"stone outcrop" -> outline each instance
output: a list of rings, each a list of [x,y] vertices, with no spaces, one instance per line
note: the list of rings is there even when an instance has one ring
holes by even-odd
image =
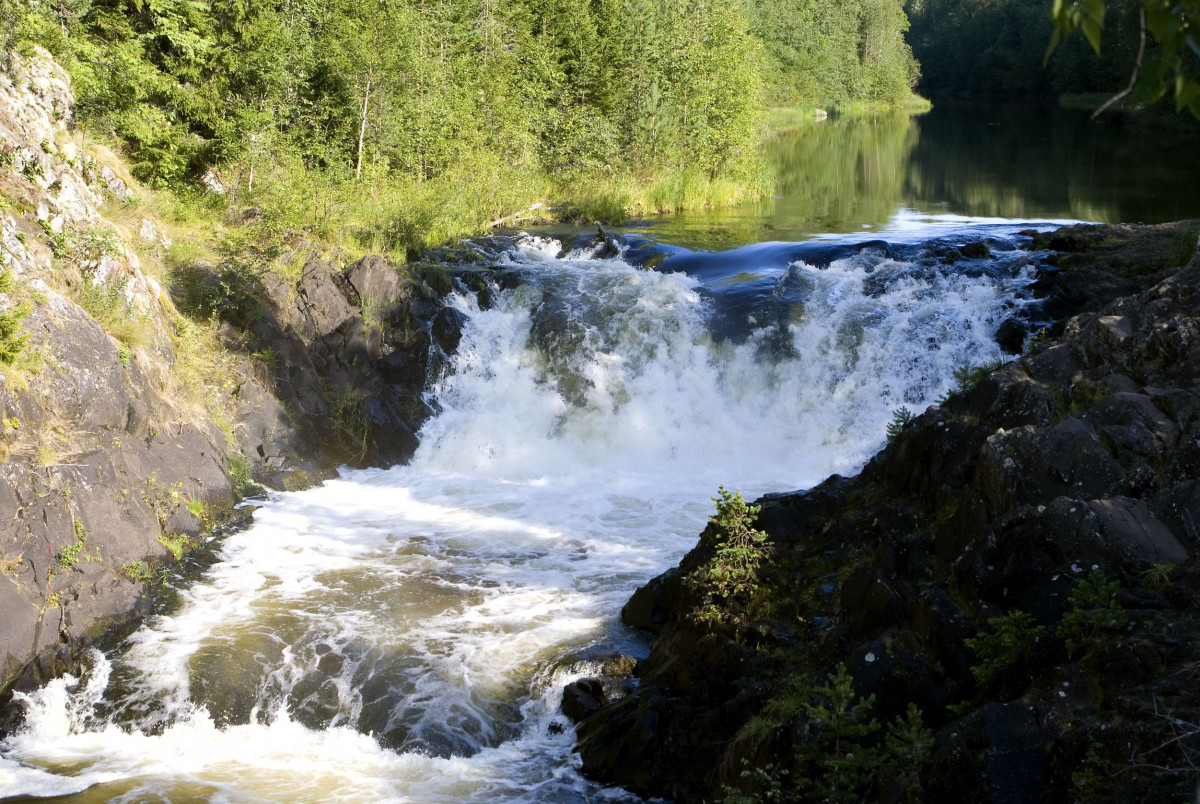
[[[423,397],[427,379],[456,348],[463,321],[440,301],[446,288],[435,289],[432,284],[448,280],[419,271],[403,276],[379,256],[367,256],[342,270],[322,260],[307,261],[298,280],[291,284],[269,276],[261,298],[247,298],[250,322],[240,331],[230,333],[230,345],[242,351],[271,354],[268,367],[272,388],[296,427],[271,430],[276,421],[248,428],[242,447],[261,456],[271,466],[285,471],[292,456],[322,453],[352,465],[389,465],[409,459],[417,445],[416,432],[431,412]]]
[[[749,587],[722,593],[704,580],[719,563],[720,528],[715,523],[682,563],[637,591],[621,613],[626,623],[656,633],[652,652],[638,664],[636,691],[583,717],[577,731],[585,774],[644,794],[691,802],[743,795],[768,800],[820,800],[835,794],[880,801],[1180,800],[1192,796],[1200,748],[1200,702],[1192,675],[1200,664],[1200,567],[1200,255],[1182,269],[1115,261],[1121,240],[1145,233],[1128,227],[1078,227],[1065,231],[1044,277],[1050,303],[1073,313],[1054,327],[1062,333],[914,418],[855,478],[832,477],[810,491],[766,496],[752,522],[768,536]],[[853,693],[835,691],[847,676]]]
[[[290,257],[304,269],[292,279],[266,267],[270,260],[162,265],[170,241],[160,223],[144,215],[130,223],[121,206],[137,204],[136,183],[117,159],[73,129],[73,101],[68,76],[42,51],[28,57],[12,56],[12,69],[0,75],[0,269],[13,288],[0,294],[0,310],[24,315],[14,344],[25,343],[12,363],[0,366],[0,695],[41,682],[69,667],[78,649],[115,624],[132,621],[149,610],[164,573],[228,515],[232,502],[261,484],[282,489],[312,484],[342,464],[389,464],[409,458],[428,410],[421,396],[427,377],[456,345],[461,319],[441,309],[448,281],[440,276],[403,275],[379,257],[367,257],[345,268],[305,254],[303,242]],[[221,319],[220,342],[190,322]],[[169,294],[156,277],[169,277]]]

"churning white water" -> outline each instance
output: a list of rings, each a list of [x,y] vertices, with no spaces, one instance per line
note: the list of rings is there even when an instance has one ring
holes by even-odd
[[[898,261],[870,249],[820,268],[802,264],[702,281],[686,274],[639,270],[620,260],[558,259],[558,244],[528,237],[498,262],[519,279],[485,306],[465,291],[451,300],[469,319],[458,354],[429,394],[439,413],[422,430],[420,450],[408,466],[344,473],[317,489],[273,496],[256,512],[253,526],[222,540],[219,561],[183,591],[178,609],[149,622],[109,656],[94,654],[84,679],[63,678],[26,697],[25,729],[0,745],[0,792],[83,801],[347,802],[570,801],[624,800],[624,792],[600,789],[577,774],[571,727],[557,711],[563,685],[592,671],[611,652],[645,649],[618,621],[619,608],[636,587],[674,563],[695,544],[719,484],[741,488],[749,498],[766,491],[809,486],[830,473],[855,470],[879,447],[894,408],[922,409],[951,387],[953,369],[1000,359],[991,337],[1028,282],[1019,253],[1009,252],[986,271],[964,271],[928,260]],[[749,283],[757,289],[758,307],[725,303]],[[741,335],[715,338],[717,319]]]

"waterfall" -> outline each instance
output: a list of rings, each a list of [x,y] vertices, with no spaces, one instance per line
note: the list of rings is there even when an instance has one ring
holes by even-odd
[[[753,250],[730,253],[720,274],[635,267],[621,258],[595,259],[582,250],[559,257],[559,242],[524,236],[500,250],[492,265],[508,279],[484,294],[462,290],[449,299],[468,319],[458,353],[427,391],[437,414],[425,425],[416,457],[406,466],[350,472],[309,491],[271,494],[247,529],[222,538],[217,563],[181,591],[178,608],[153,618],[108,655],[93,653],[83,679],[61,678],[21,698],[27,710],[24,729],[0,743],[0,791],[83,801],[629,801],[621,790],[601,790],[577,774],[571,726],[557,710],[564,684],[595,671],[610,652],[644,653],[642,638],[623,629],[616,615],[634,588],[677,562],[696,542],[719,484],[757,494],[812,485],[833,472],[855,472],[880,446],[895,408],[923,409],[952,388],[954,369],[1002,359],[993,337],[1000,322],[1024,301],[1031,261],[1017,249],[977,261],[941,262],[933,248],[858,247],[827,263],[759,264]]]

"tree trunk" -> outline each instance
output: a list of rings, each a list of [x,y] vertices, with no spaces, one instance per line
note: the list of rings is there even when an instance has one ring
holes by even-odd
[[[372,84],[373,72],[369,70],[367,76],[364,91],[364,97],[360,120],[360,125],[357,148],[356,169],[356,181],[359,181],[361,177],[362,157],[365,133],[365,129],[367,124],[370,92]]]

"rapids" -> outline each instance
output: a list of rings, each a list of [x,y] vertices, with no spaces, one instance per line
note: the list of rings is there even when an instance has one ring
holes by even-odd
[[[643,655],[647,645],[620,625],[617,613],[633,589],[678,561],[697,541],[719,483],[746,495],[813,485],[831,472],[854,472],[880,447],[895,408],[922,410],[954,386],[954,370],[1003,359],[994,337],[1000,322],[1027,305],[1034,261],[1012,224],[959,226],[933,241],[898,232],[890,242],[841,239],[805,244],[765,244],[725,253],[694,252],[638,241],[623,258],[599,259],[543,235],[494,239],[481,248],[500,283],[486,293],[459,291],[449,301],[469,319],[458,352],[427,392],[437,413],[421,431],[421,447],[409,465],[350,472],[307,492],[271,494],[247,529],[221,537],[215,563],[179,589],[179,605],[147,622],[114,651],[92,654],[82,679],[63,678],[20,698],[26,710],[25,727],[0,744],[0,794],[84,801],[351,802],[620,801],[632,798],[618,790],[601,790],[577,774],[571,726],[558,711],[563,685],[590,673],[614,650]],[[944,256],[968,237],[987,240],[990,258],[950,260]]]

